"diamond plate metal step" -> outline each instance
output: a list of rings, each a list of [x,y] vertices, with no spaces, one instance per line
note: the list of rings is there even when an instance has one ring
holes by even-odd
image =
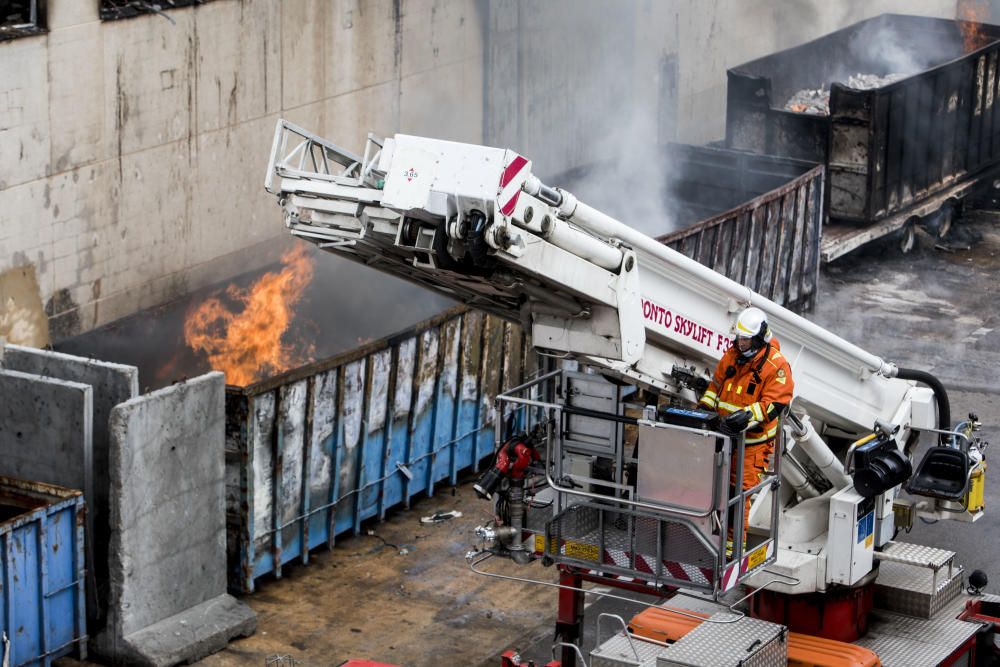
[[[956,597],[961,590],[963,569],[954,565],[955,552],[938,548],[899,542],[890,542],[880,551],[873,554],[881,562],[875,589],[875,604],[879,608],[921,618],[930,619],[941,608]]]
[[[787,627],[757,619],[747,618],[724,612],[712,614],[709,620],[714,622],[703,622],[669,647],[657,660],[657,667],[784,667],[787,663]]]
[[[590,655],[591,659],[590,663],[591,667],[655,667],[657,657],[667,650],[667,647],[645,641],[636,637],[629,637],[620,633],[613,636],[592,651]]]
[[[890,542],[880,551],[876,551],[874,555],[876,559],[927,568],[936,571],[947,565],[951,565],[955,552],[938,548],[899,542]]]

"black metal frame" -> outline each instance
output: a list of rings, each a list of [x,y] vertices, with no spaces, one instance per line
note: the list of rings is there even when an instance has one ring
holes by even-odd
[[[45,26],[45,0],[14,0],[13,5],[22,7],[20,11],[27,12],[26,20],[15,22],[6,22],[4,17],[0,17],[0,41],[43,34],[48,32]]]

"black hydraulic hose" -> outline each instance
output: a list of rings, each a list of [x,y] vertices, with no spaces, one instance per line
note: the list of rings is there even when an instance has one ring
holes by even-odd
[[[930,387],[935,395],[938,411],[938,428],[942,430],[951,430],[950,402],[945,388],[938,378],[928,372],[899,367],[897,375],[900,379],[917,381]],[[944,440],[946,436],[941,435],[940,440]]]

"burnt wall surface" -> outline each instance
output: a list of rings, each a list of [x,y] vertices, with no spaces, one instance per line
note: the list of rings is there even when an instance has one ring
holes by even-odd
[[[284,249],[275,240],[285,237],[280,214],[260,184],[276,119],[286,117],[356,151],[362,148],[368,131],[386,134],[399,130],[470,142],[481,139],[482,42],[479,0],[434,3],[225,0],[174,8],[170,2],[132,3],[161,6],[164,12],[102,22],[97,0],[45,0],[46,34],[0,41],[0,152],[6,163],[0,173],[0,274],[13,267],[33,266],[55,339],[66,338],[276,260]]]

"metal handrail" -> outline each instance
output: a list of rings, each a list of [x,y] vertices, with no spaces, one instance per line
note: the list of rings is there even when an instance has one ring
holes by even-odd
[[[467,564],[470,570],[478,575],[504,580],[532,584],[577,592],[587,595],[614,599],[648,608],[659,608],[658,604],[643,601],[596,590],[516,576],[490,572],[476,568],[481,564],[494,557],[493,553],[485,552],[471,552],[466,555]],[[708,623],[724,625],[738,622],[747,615],[743,611],[733,610],[735,618],[722,620],[716,620],[708,618],[676,608],[671,608],[669,612],[685,617]],[[677,591],[676,595],[687,595],[681,591]]]
[[[605,618],[611,618],[617,620],[622,626],[622,631],[627,640],[638,664],[641,660],[632,638],[628,630],[627,624],[623,618],[617,614],[605,613],[600,613],[597,619],[596,626],[596,642],[598,646],[603,643],[601,633],[601,621]]]
[[[588,667],[587,663],[579,646],[575,644],[567,642],[558,642],[552,645],[551,653],[552,659],[555,660],[555,653],[557,648],[564,647],[572,648],[576,653],[583,667]]]

